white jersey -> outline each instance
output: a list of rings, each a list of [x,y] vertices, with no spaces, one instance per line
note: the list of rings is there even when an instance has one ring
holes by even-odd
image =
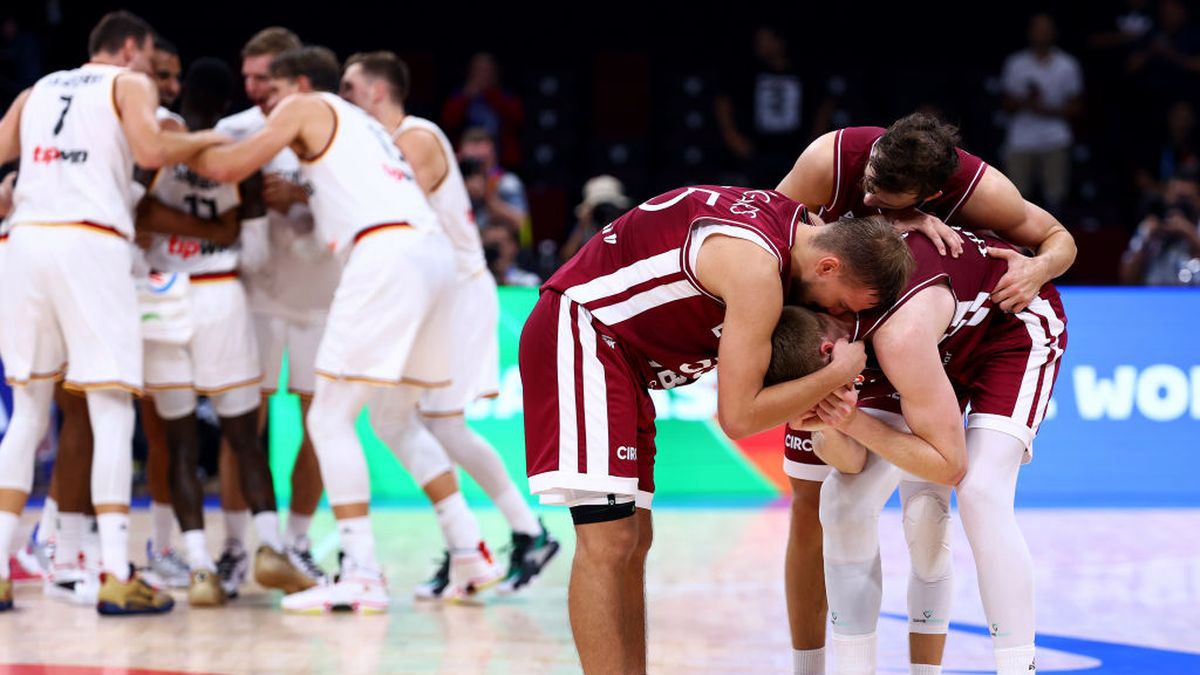
[[[20,122],[21,169],[14,196],[13,222],[87,223],[115,230],[127,238],[133,237],[132,211],[135,203],[133,184],[134,158],[116,110],[115,79],[127,69],[109,65],[86,64],[77,69],[56,72],[42,78],[34,85],[22,111]]]
[[[454,248],[458,275],[459,279],[469,278],[486,267],[479,229],[474,221],[473,208],[451,143],[442,130],[434,123],[426,119],[406,114],[395,133],[396,137],[410,130],[417,129],[425,130],[433,134],[440,144],[448,165],[448,173],[427,197]]]
[[[335,112],[335,130],[329,145],[316,157],[310,160],[301,159],[301,174],[314,186],[310,201],[318,234],[331,250],[341,253],[347,252],[360,232],[379,225],[404,223],[420,232],[441,232],[437,218],[416,181],[412,170],[385,128],[361,109],[331,93],[322,92],[318,94]]]
[[[242,204],[238,186],[230,183],[219,183],[197,175],[182,163],[165,167],[158,172],[149,190],[149,194],[167,206],[203,219],[214,220],[223,213]],[[239,250],[237,246],[225,247],[203,239],[185,236],[155,234],[145,259],[155,271],[178,272],[196,275],[232,272],[238,267]]]
[[[327,252],[316,255],[324,246],[314,240],[312,215],[309,207],[303,204],[294,204],[287,214],[272,210],[268,211],[269,225],[269,257],[261,268],[244,276],[249,296],[251,310],[255,313],[302,321],[319,320],[327,312],[340,277],[340,266],[335,258]],[[267,119],[258,106],[253,107],[220,120],[215,129],[239,141],[262,129]],[[312,190],[301,175],[299,159],[291,149],[285,147],[261,169],[264,174],[277,174],[302,187],[311,194]],[[308,256],[297,252],[306,248]]]

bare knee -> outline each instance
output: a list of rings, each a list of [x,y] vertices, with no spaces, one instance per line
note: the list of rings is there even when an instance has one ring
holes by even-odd
[[[636,518],[628,517],[623,519],[606,522],[576,525],[577,542],[576,547],[576,559],[586,564],[615,569],[627,566],[638,556],[638,551],[643,547]],[[645,550],[650,549],[648,540],[645,544]]]

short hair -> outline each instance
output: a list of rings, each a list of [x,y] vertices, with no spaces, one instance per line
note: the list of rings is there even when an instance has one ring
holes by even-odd
[[[820,349],[825,336],[824,324],[814,311],[794,306],[785,306],[771,337],[772,355],[764,379],[764,385],[769,386],[801,378],[819,370],[826,365],[826,360]]]
[[[957,149],[959,136],[957,128],[927,113],[913,113],[893,123],[878,140],[869,162],[873,175],[864,186],[867,190],[898,193],[913,192],[923,199],[940,191],[957,170],[959,163]]]
[[[407,98],[410,90],[410,76],[407,64],[397,56],[394,52],[382,50],[371,52],[353,54],[346,62],[346,68],[356,64],[360,65],[363,72],[371,77],[384,79],[389,85],[392,99],[397,103],[403,104]]]
[[[485,141],[494,143],[492,136],[484,127],[470,127],[463,132],[460,143],[464,144],[472,142]]]
[[[272,77],[281,77],[291,79],[296,79],[303,76],[308,78],[314,90],[326,92],[336,92],[340,85],[341,68],[337,58],[333,51],[323,46],[304,46],[294,49],[290,49],[275,56],[270,65],[270,73]]]
[[[128,11],[120,10],[107,13],[100,20],[90,33],[88,43],[89,56],[104,53],[113,53],[119,51],[129,38],[133,38],[139,45],[144,42],[147,37],[154,35],[154,30],[146,21]]]
[[[176,45],[158,33],[154,38],[154,49],[157,51],[162,51],[173,55],[177,57],[180,55]]]
[[[301,47],[302,43],[298,36],[286,27],[272,26],[261,30],[251,37],[244,46],[241,53],[243,58],[267,55],[273,55]]]
[[[236,87],[236,79],[230,67],[221,59],[210,57],[205,57],[196,60],[188,69],[182,88],[183,107],[207,117],[219,117],[227,108],[233,98]]]
[[[836,255],[842,264],[842,271],[851,281],[876,292],[879,306],[891,306],[907,284],[915,265],[910,249],[902,237],[888,220],[879,215],[863,218],[845,218],[823,225],[813,240],[813,245],[822,250]]]

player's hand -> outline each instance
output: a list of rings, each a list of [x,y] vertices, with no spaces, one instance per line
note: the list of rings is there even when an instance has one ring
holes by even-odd
[[[789,421],[787,425],[791,430],[810,432],[822,431],[828,428],[826,424],[817,415],[816,408],[814,408]]]
[[[836,429],[844,427],[854,416],[857,410],[857,390],[852,386],[846,386],[834,391],[816,406],[817,417],[828,426]]]
[[[918,231],[929,239],[941,255],[946,255],[948,250],[953,258],[958,258],[963,252],[963,241],[960,235],[938,218],[913,208],[891,217],[894,227],[900,232]]]
[[[994,304],[1003,311],[1013,313],[1022,311],[1032,302],[1044,284],[1051,280],[1042,261],[1035,257],[1028,257],[1015,250],[1004,248],[989,247],[986,254],[990,257],[1003,259],[1008,262],[1008,269],[994,289],[991,298]]]
[[[293,204],[307,202],[307,195],[301,186],[297,185],[281,175],[273,173],[264,174],[263,193],[264,200],[269,209],[284,213],[288,211]]]
[[[858,375],[866,365],[866,355],[864,343],[860,341],[850,342],[843,338],[834,343],[831,361],[827,367],[835,368],[840,374],[839,378],[846,382],[850,381]]]

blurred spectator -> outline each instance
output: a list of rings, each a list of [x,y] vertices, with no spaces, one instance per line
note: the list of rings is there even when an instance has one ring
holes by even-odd
[[[530,236],[528,224],[528,201],[523,183],[516,174],[506,171],[497,164],[496,149],[491,135],[483,128],[470,128],[463,134],[460,144],[458,158],[473,206],[475,220],[480,229],[497,224],[505,225],[520,235],[522,241],[527,243]]]
[[[1195,107],[1188,101],[1178,101],[1167,109],[1165,139],[1157,146],[1151,145],[1137,170],[1136,180],[1144,198],[1158,199],[1166,181],[1172,176],[1200,171],[1200,147],[1197,143]]]
[[[1155,23],[1154,16],[1150,11],[1150,0],[1123,0],[1112,14],[1107,17],[1106,22],[1098,25],[1088,38],[1088,46],[1094,49],[1105,50],[1128,51],[1141,41],[1153,30]]]
[[[499,67],[493,55],[486,53],[477,53],[472,58],[469,65],[465,84],[448,99],[443,108],[442,127],[451,138],[469,128],[483,128],[499,146],[498,160],[500,165],[513,169],[521,167],[522,157],[519,134],[524,115],[523,103],[516,96],[502,88],[499,75]]]
[[[823,78],[801,73],[790,55],[787,40],[775,29],[761,25],[753,35],[753,58],[747,61],[735,61],[736,67],[725,75],[715,102],[715,114],[723,142],[749,183],[755,186],[773,187],[791,168],[796,158],[810,140],[830,129],[834,103],[823,86]]]
[[[514,231],[503,225],[494,224],[485,227],[481,234],[482,243],[488,267],[495,279],[498,286],[539,287],[541,280],[535,273],[519,268],[516,263],[519,247]]]
[[[42,50],[40,42],[34,34],[28,31],[18,15],[15,6],[0,11],[0,101],[8,103],[43,75]]]
[[[1187,5],[1181,0],[1160,0],[1157,29],[1151,33],[1143,45],[1131,54],[1126,68],[1140,80],[1141,94],[1150,99],[1142,104],[1161,109],[1171,98],[1187,95],[1195,99],[1195,92],[1191,91],[1200,81],[1200,30],[1191,23]]]
[[[181,89],[180,77],[181,71],[181,64],[177,48],[171,42],[160,36],[155,36],[154,51],[151,62],[154,80],[158,90],[160,106],[170,109],[178,97]]]
[[[1120,274],[1122,282],[1126,284],[1162,286],[1200,286],[1200,191],[1196,173],[1190,172],[1171,179],[1168,183],[1161,202],[1149,212],[1139,225],[1122,259]]]
[[[1070,152],[1074,138],[1069,120],[1080,112],[1083,85],[1080,67],[1076,59],[1055,46],[1056,30],[1054,19],[1045,13],[1031,17],[1028,30],[1029,48],[1010,55],[1003,66],[1004,107],[1012,113],[1005,146],[1006,173],[1023,195],[1032,195],[1036,184],[1040,189],[1043,206],[1053,213],[1060,209],[1067,196],[1070,185]]]
[[[590,178],[583,186],[583,200],[575,209],[577,223],[560,250],[560,257],[563,262],[568,260],[589,240],[600,230],[625,212],[630,207],[630,199],[625,195],[623,183],[616,178],[607,174]]]

